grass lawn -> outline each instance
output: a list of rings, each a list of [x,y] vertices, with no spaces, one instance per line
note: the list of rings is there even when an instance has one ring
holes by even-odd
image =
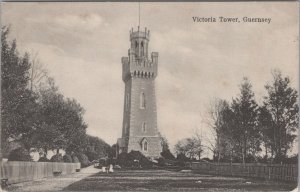
[[[160,170],[117,170],[116,172],[108,174],[106,173],[99,173],[89,176],[84,179],[74,183],[63,189],[65,191],[291,191],[298,185],[295,183],[279,182],[250,179],[234,177],[227,177],[207,175],[197,174],[190,172],[184,172]]]

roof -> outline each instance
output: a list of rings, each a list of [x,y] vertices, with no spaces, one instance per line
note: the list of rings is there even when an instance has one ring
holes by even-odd
[[[120,147],[126,147],[125,145],[125,141],[124,138],[119,138],[117,141],[117,145]]]

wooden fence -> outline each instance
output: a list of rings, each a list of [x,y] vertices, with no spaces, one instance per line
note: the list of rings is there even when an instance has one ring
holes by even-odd
[[[54,176],[55,173],[62,174],[70,174],[76,172],[76,169],[80,169],[80,163],[71,163],[49,162],[31,162],[13,161],[9,161],[7,162],[2,162],[1,169],[1,179],[7,179],[7,184],[18,183],[22,182],[35,180],[43,178],[48,177]]]
[[[193,162],[191,165],[192,170],[202,173],[209,174],[229,176],[235,176],[248,177],[261,178],[271,180],[293,181],[296,182],[298,181],[298,165],[293,165],[295,164],[290,165],[270,164],[260,164],[248,163],[244,164],[240,163],[220,163],[220,164],[205,162]]]

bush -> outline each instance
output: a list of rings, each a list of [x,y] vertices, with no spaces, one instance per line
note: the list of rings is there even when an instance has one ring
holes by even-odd
[[[77,154],[77,156],[79,160],[80,164],[81,162],[81,166],[82,168],[86,167],[90,165],[90,163],[87,156],[85,154],[81,153],[79,154]]]
[[[52,162],[63,162],[63,158],[61,154],[55,154],[57,155],[53,155],[50,160]]]
[[[50,160],[45,157],[40,157],[38,161],[39,162],[49,162]]]
[[[75,163],[79,163],[80,162],[77,156],[73,155],[72,158],[72,162]]]
[[[32,161],[32,159],[30,155],[29,151],[24,148],[20,147],[21,148],[18,148],[10,152],[8,157],[8,161]]]
[[[161,166],[166,166],[165,159],[166,158],[160,157],[158,160],[158,165]]]
[[[122,153],[119,155],[116,163],[122,167],[137,167],[148,168],[153,167],[153,162],[152,162],[141,153],[142,152],[136,151],[131,151],[131,152],[127,154],[128,153]]]
[[[175,160],[175,158],[173,154],[171,153],[169,149],[166,150],[162,152],[161,151],[161,156],[166,159],[173,160]]]
[[[63,161],[67,163],[72,163],[72,157],[70,155],[66,154],[63,156]]]
[[[184,162],[189,161],[191,160],[189,158],[185,156],[185,154],[180,153],[179,155],[178,153],[176,160]]]

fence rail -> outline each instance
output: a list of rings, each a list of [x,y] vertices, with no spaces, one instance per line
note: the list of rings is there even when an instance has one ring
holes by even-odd
[[[80,163],[71,163],[49,162],[29,162],[13,161],[10,161],[6,162],[2,162],[1,167],[1,179],[7,179],[7,184],[19,183],[21,182],[30,181],[53,176],[56,171],[56,173],[65,174],[70,174],[76,172],[76,169],[80,169]]]
[[[193,162],[191,166],[194,171],[203,173],[207,174],[211,174],[229,176],[238,176],[247,177],[262,178],[270,180],[294,181],[298,181],[298,165],[289,165],[271,164],[273,165],[265,164],[251,164],[231,163],[233,164],[227,163],[220,163],[220,164],[204,162]]]

